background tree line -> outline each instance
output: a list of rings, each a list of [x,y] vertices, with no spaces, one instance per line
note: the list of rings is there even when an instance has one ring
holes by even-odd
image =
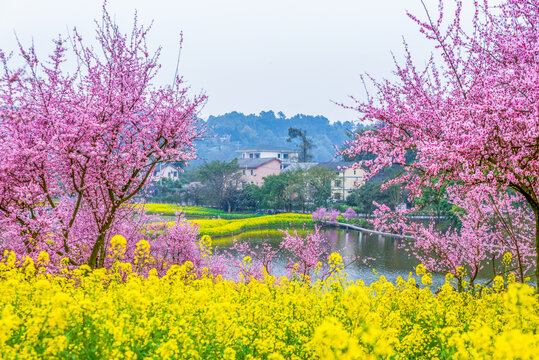
[[[241,187],[241,174],[238,170],[237,159],[230,161],[213,161],[183,172],[178,180],[164,179],[154,182],[147,192],[147,201],[199,206],[209,206],[228,211],[256,211],[263,210],[308,212],[320,207],[336,207],[343,211],[349,206],[359,213],[371,214],[375,208],[374,202],[388,206],[392,209],[403,203],[409,206],[408,197],[401,184],[395,184],[382,191],[383,182],[398,175],[402,170],[398,165],[387,169],[358,188],[352,191],[345,201],[337,201],[332,197],[331,182],[336,179],[335,173],[324,168],[315,166],[308,169],[297,169],[266,177],[263,186],[248,184]],[[426,191],[421,199],[416,199],[424,205],[424,210],[436,216],[447,216],[451,214],[451,206],[443,196],[443,192]]]
[[[265,178],[265,183],[261,186],[250,184],[241,185],[241,174],[238,170],[237,159],[228,162],[216,160],[183,172],[178,180],[163,179],[153,183],[147,190],[147,201],[156,202],[177,203],[187,205],[200,205],[216,207],[228,211],[255,211],[259,210],[288,211],[310,211],[315,208],[327,206],[332,202],[331,191],[331,182],[335,177],[334,173],[324,168],[314,167],[307,170],[299,169],[283,172],[278,175],[271,175]]]
[[[210,116],[205,123],[208,130],[202,141],[197,142],[197,151],[198,159],[190,162],[191,165],[198,166],[215,160],[230,161],[236,156],[238,148],[255,146],[260,144],[260,139],[264,139],[265,143],[288,148],[295,148],[298,143],[303,144],[306,139],[310,142],[307,150],[313,161],[330,161],[335,155],[334,145],[341,146],[347,139],[347,132],[354,131],[358,125],[350,122],[336,122],[330,123],[328,119],[322,116],[317,116],[298,114],[288,118],[281,112],[276,113],[270,110],[261,112],[257,114],[244,114],[237,112],[233,112],[217,116]],[[298,130],[299,131],[290,133],[290,128]]]

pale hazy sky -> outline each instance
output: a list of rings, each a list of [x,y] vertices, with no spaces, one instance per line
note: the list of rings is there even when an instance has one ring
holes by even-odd
[[[109,0],[109,11],[127,32],[132,21],[134,10],[138,10],[140,22],[147,24],[154,19],[150,45],[163,45],[161,61],[163,67],[159,81],[169,82],[174,75],[180,30],[184,32],[184,46],[179,70],[194,91],[204,90],[210,98],[202,114],[204,118],[236,110],[245,113],[256,113],[269,110],[282,111],[288,116],[300,113],[326,116],[332,121],[354,120],[357,116],[353,111],[342,109],[330,101],[347,102],[348,95],[365,96],[359,75],[367,72],[378,78],[391,76],[393,68],[392,51],[397,55],[402,55],[402,37],[405,37],[420,60],[426,58],[432,46],[422,38],[415,25],[406,15],[406,10],[424,16],[420,0],[160,0]],[[24,44],[29,45],[33,38],[39,53],[45,56],[51,48],[50,40],[60,34],[64,35],[75,26],[89,40],[94,38],[93,20],[100,17],[102,1],[84,0],[0,0],[0,48],[6,51],[16,50],[15,32]],[[435,8],[437,1],[425,0],[430,8]]]

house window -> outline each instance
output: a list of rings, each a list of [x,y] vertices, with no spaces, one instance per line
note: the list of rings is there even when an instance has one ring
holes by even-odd
[[[242,158],[245,158],[245,153],[242,153]]]
[[[288,159],[288,155],[290,154],[284,153],[283,155],[283,159]]]
[[[252,158],[255,156],[251,153],[250,155],[249,153],[249,157]]]
[[[242,170],[242,174],[245,175],[246,175],[246,170]]]
[[[341,181],[339,180],[335,180],[334,186],[336,187],[340,187],[341,185]]]
[[[336,193],[335,195],[334,193],[334,198],[337,200],[341,200],[341,194],[340,193]]]
[[[336,171],[336,175],[340,175],[340,172],[338,171]]]
[[[174,171],[173,174],[174,177],[178,177],[178,175],[177,171]]]
[[[356,175],[356,170],[355,171],[354,169],[353,174]]]
[[[255,158],[260,158],[260,153],[255,153]]]
[[[279,152],[278,157],[279,158],[281,158],[281,154]]]
[[[255,175],[254,171],[252,168],[250,171],[250,175]]]

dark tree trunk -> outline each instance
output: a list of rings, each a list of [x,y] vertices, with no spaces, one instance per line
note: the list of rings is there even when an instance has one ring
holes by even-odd
[[[92,246],[92,251],[90,257],[88,261],[88,265],[93,269],[104,266],[104,257],[106,256],[106,252],[104,247],[105,245],[105,239],[107,232],[111,225],[113,221],[115,214],[115,210],[107,219],[104,225],[101,226],[99,234],[93,247]],[[103,260],[101,262],[99,255],[101,252]]]
[[[535,217],[535,253],[536,267],[535,271],[536,281],[536,292],[539,292],[539,204],[537,200],[537,197],[534,192],[532,187],[526,187],[518,184],[512,183],[509,186],[524,196],[529,205],[533,212]]]
[[[98,256],[101,249],[102,243],[104,243],[105,233],[100,233],[92,249],[92,251],[90,257],[88,261],[88,265],[93,269],[97,268],[98,262]]]

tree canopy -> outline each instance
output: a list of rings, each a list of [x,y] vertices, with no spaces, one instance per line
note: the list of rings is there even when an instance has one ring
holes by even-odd
[[[238,163],[237,158],[229,162],[216,160],[202,165],[197,169],[198,176],[202,183],[206,185],[207,187],[208,198],[214,201],[214,205],[220,207],[224,204],[228,212],[231,212],[232,203],[236,201],[237,194],[236,193],[240,183],[240,178],[241,176],[238,170]]]

